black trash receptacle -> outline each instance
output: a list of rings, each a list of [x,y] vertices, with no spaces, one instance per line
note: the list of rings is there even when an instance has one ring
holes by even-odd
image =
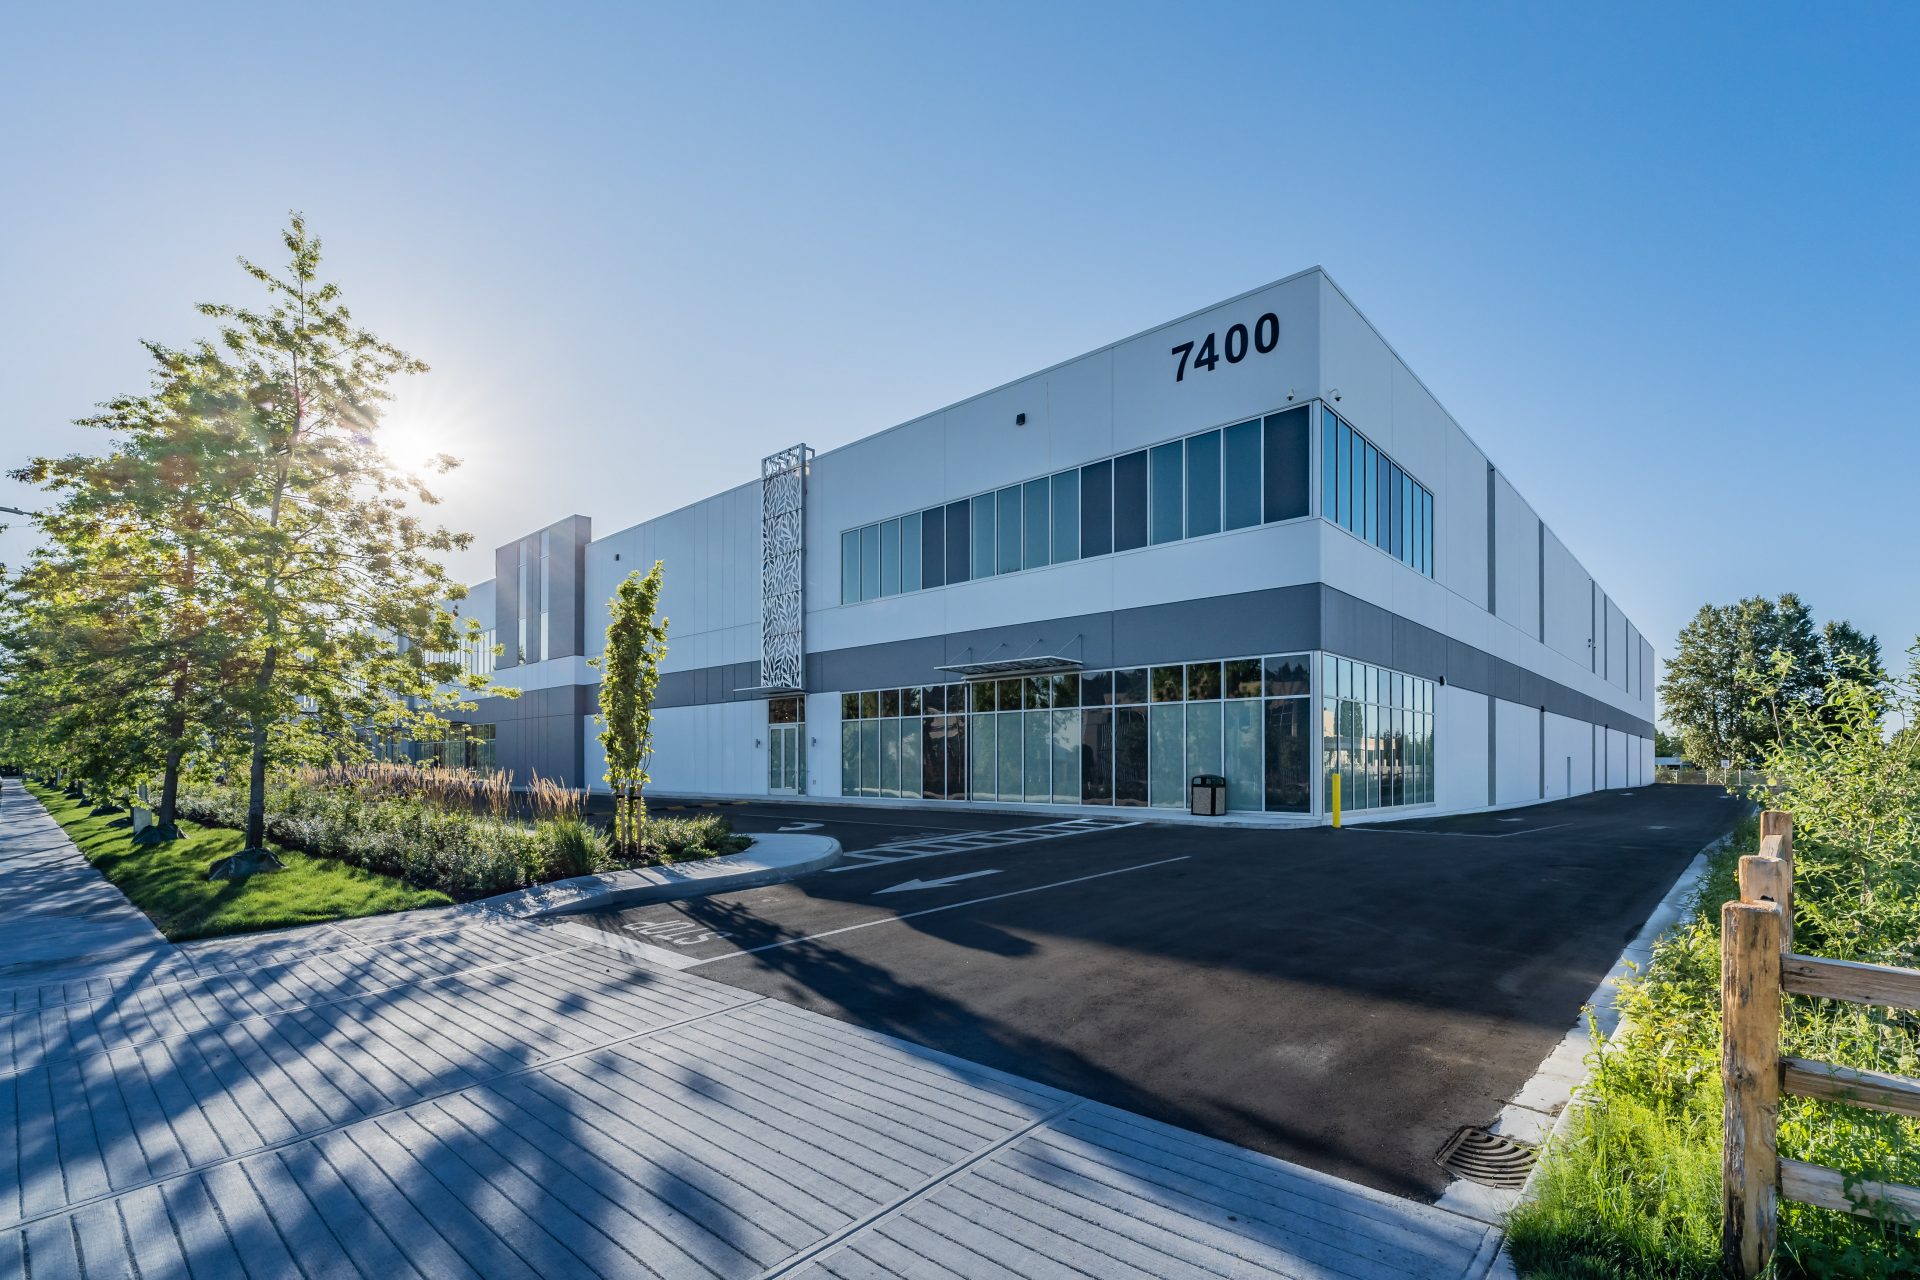
[[[1226,792],[1227,781],[1224,776],[1208,774],[1193,775],[1190,780],[1190,813],[1199,816],[1218,816],[1227,813]]]

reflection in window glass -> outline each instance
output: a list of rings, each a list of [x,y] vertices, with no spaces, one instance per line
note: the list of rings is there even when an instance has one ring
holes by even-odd
[[[991,577],[997,572],[995,557],[995,496],[990,493],[977,496],[972,501],[973,546],[972,559],[973,574],[977,578]]]
[[[1082,712],[1081,770],[1082,774],[1082,803],[1093,805],[1113,804],[1112,764],[1113,760],[1113,709],[1105,707],[1089,708]]]
[[[917,718],[903,720],[900,725],[899,755],[900,759],[900,789],[898,794],[905,798],[920,798],[923,793],[923,768],[920,756],[922,740],[921,728],[923,721]]]
[[[1338,429],[1338,420],[1331,412],[1323,410],[1321,414],[1321,480],[1320,513],[1322,518],[1338,523],[1336,489],[1338,471],[1336,450]]]
[[[1049,535],[1051,522],[1050,513],[1050,480],[1044,478],[1024,484],[1024,546],[1023,567],[1029,569],[1042,567],[1050,563]]]
[[[995,684],[990,681],[980,681],[968,685],[969,710],[976,713],[989,712],[995,710]]]
[[[1156,703],[1183,700],[1185,695],[1184,684],[1184,668],[1178,665],[1151,667],[1151,698]]]
[[[1262,665],[1259,659],[1229,660],[1225,665],[1225,696],[1229,698],[1245,698],[1260,697],[1262,689]]]
[[[855,796],[859,794],[858,786],[861,730],[860,722],[856,720],[845,720],[841,726],[842,742],[841,759],[842,795]]]
[[[1030,803],[1050,803],[1052,795],[1050,775],[1050,719],[1047,711],[1025,711],[1020,716],[1024,746],[1024,800]]]
[[[1142,451],[1113,459],[1113,549],[1118,553],[1147,545],[1147,518],[1148,470],[1146,453]]]
[[[869,525],[861,530],[862,591],[860,597],[864,600],[879,598],[881,592],[880,530],[878,525]]]
[[[1310,806],[1308,699],[1302,698],[1267,699],[1265,727],[1266,808],[1270,812],[1307,812]]]
[[[879,713],[879,696],[878,691],[865,691],[860,694],[860,716],[864,719],[876,718]]]
[[[1110,554],[1113,549],[1113,508],[1112,463],[1107,460],[1081,468],[1081,530],[1080,553],[1083,558]]]
[[[1019,710],[1021,705],[1021,680],[1017,678],[1010,678],[996,681],[997,708],[1001,711]]]
[[[996,799],[995,749],[996,738],[992,715],[975,715],[968,720],[969,756],[969,794],[975,801]]]
[[[1218,532],[1221,528],[1221,432],[1209,432],[1189,438],[1186,442],[1187,495],[1186,500],[1186,536],[1197,537]]]
[[[886,596],[901,594],[902,584],[901,521],[897,519],[883,522],[880,528],[881,572],[881,595]]]
[[[1189,700],[1218,700],[1221,696],[1221,663],[1217,662],[1187,663],[1186,672],[1187,696]]]
[[[1222,704],[1215,702],[1190,702],[1186,707],[1187,726],[1186,745],[1186,773],[1190,776],[1204,774],[1222,775]]]
[[[1148,673],[1146,668],[1133,668],[1113,671],[1113,700],[1116,705],[1144,703],[1148,700]]]
[[[1309,658],[1305,655],[1273,656],[1265,660],[1265,693],[1269,696],[1305,695],[1311,693]]]
[[[998,762],[997,777],[998,798],[1004,802],[1019,802],[1022,797],[1022,714],[1004,710],[994,715],[997,741],[996,753]]]
[[[1081,705],[1089,707],[1110,705],[1113,701],[1112,692],[1112,672],[1103,671],[1082,673],[1080,681]]]
[[[1057,674],[1051,677],[1050,705],[1057,708],[1080,706],[1079,682],[1081,677],[1076,673],[1069,672]]]
[[[902,548],[902,591],[913,592],[922,590],[922,573],[923,555],[921,543],[921,516],[917,512],[902,518],[901,526]]]
[[[1051,784],[1054,803],[1070,804],[1079,802],[1081,793],[1080,768],[1082,745],[1080,714],[1077,709],[1056,709],[1047,714],[1050,718]]]
[[[928,589],[937,588],[946,583],[945,510],[936,506],[922,513],[922,542],[921,573],[923,586]]]
[[[1223,527],[1230,530],[1261,524],[1261,425],[1257,420],[1227,427],[1224,432],[1223,491]]]
[[[1080,471],[1070,470],[1055,474],[1051,479],[1051,561],[1057,565],[1080,557]]]
[[[1264,425],[1264,519],[1269,522],[1296,518],[1308,515],[1309,493],[1309,429],[1311,410],[1305,405],[1266,417]]]
[[[879,781],[882,762],[880,748],[880,719],[868,719],[861,722],[861,754],[860,795],[870,797],[879,795]]]
[[[1185,718],[1186,708],[1183,703],[1163,703],[1152,706],[1150,716],[1150,805],[1157,807],[1184,808],[1187,802],[1186,791],[1187,774],[1184,755],[1186,732]]]
[[[1239,700],[1222,703],[1224,766],[1220,772],[1228,779],[1228,807],[1230,811],[1260,811],[1264,806],[1264,774],[1261,737],[1262,703],[1255,700]]]
[[[966,500],[946,505],[946,583],[951,584],[965,583],[970,578],[970,526],[971,506]]]
[[[1144,806],[1148,799],[1148,776],[1149,734],[1147,708],[1143,706],[1117,706],[1114,710],[1114,804]]]
[[[1021,486],[1012,486],[999,490],[995,497],[997,512],[997,532],[998,548],[996,560],[996,572],[1003,574],[1019,571],[1022,563],[1021,512]]]
[[[1155,447],[1149,451],[1150,466],[1149,495],[1151,506],[1150,541],[1155,544],[1179,540],[1183,534],[1184,452],[1181,442],[1175,441]]]
[[[856,603],[860,598],[860,555],[858,530],[849,530],[842,534],[842,603]]]

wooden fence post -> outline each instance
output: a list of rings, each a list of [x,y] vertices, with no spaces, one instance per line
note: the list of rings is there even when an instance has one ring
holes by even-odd
[[[1776,1145],[1780,1078],[1778,1048],[1781,1014],[1781,909],[1775,904],[1728,902],[1722,908],[1722,1073],[1725,1096],[1723,1175],[1722,1263],[1729,1275],[1746,1280],[1758,1276],[1771,1258],[1777,1239],[1778,1159]]]
[[[1785,884],[1786,896],[1780,899],[1786,935],[1786,949],[1791,950],[1794,915],[1793,902],[1794,878],[1793,827],[1791,816],[1784,811],[1766,810],[1760,815],[1760,856],[1777,858],[1785,864],[1786,870]]]
[[[1792,922],[1788,912],[1791,899],[1791,870],[1789,864],[1776,857],[1747,855],[1738,862],[1738,885],[1741,902],[1751,904],[1772,904],[1781,907],[1780,948],[1782,955],[1792,951]]]

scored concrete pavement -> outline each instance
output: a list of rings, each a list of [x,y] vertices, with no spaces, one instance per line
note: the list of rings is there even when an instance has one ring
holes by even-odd
[[[1333,830],[1258,830],[1141,825],[835,869],[783,885],[689,902],[570,917],[644,945],[648,958],[1403,1196],[1431,1200],[1449,1181],[1432,1156],[1458,1126],[1489,1123],[1557,1043],[1589,993],[1694,853],[1733,824],[1741,803],[1705,788],[1643,787],[1505,813]],[[1047,818],[903,811],[879,820],[913,828],[987,817],[1011,841]]]

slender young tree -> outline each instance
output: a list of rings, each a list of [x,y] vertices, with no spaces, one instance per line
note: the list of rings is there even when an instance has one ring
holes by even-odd
[[[353,753],[360,728],[375,721],[406,724],[415,737],[445,731],[439,712],[464,706],[459,695],[486,682],[463,676],[454,660],[455,620],[442,603],[465,596],[445,575],[441,557],[468,545],[471,537],[424,523],[412,508],[437,501],[421,478],[396,467],[378,448],[380,413],[395,378],[425,371],[426,365],[356,324],[336,285],[320,277],[321,245],[296,212],[283,236],[288,261],[278,273],[243,259],[242,267],[267,290],[263,309],[204,303],[199,310],[221,323],[217,354],[244,390],[248,412],[217,424],[224,434],[213,481],[224,493],[210,554],[234,592],[245,646],[246,681],[235,697],[247,716],[249,800],[244,852],[215,866],[215,875],[244,875],[275,862],[265,850],[268,766],[275,760]],[[443,454],[434,467],[443,473],[457,463]]]
[[[629,573],[610,602],[605,652],[590,662],[601,671],[599,698],[602,743],[607,765],[604,777],[614,797],[613,848],[631,855],[643,851],[646,819],[644,793],[652,748],[652,707],[667,644],[668,619],[655,616],[664,568],[658,560],[644,578],[637,569]]]

